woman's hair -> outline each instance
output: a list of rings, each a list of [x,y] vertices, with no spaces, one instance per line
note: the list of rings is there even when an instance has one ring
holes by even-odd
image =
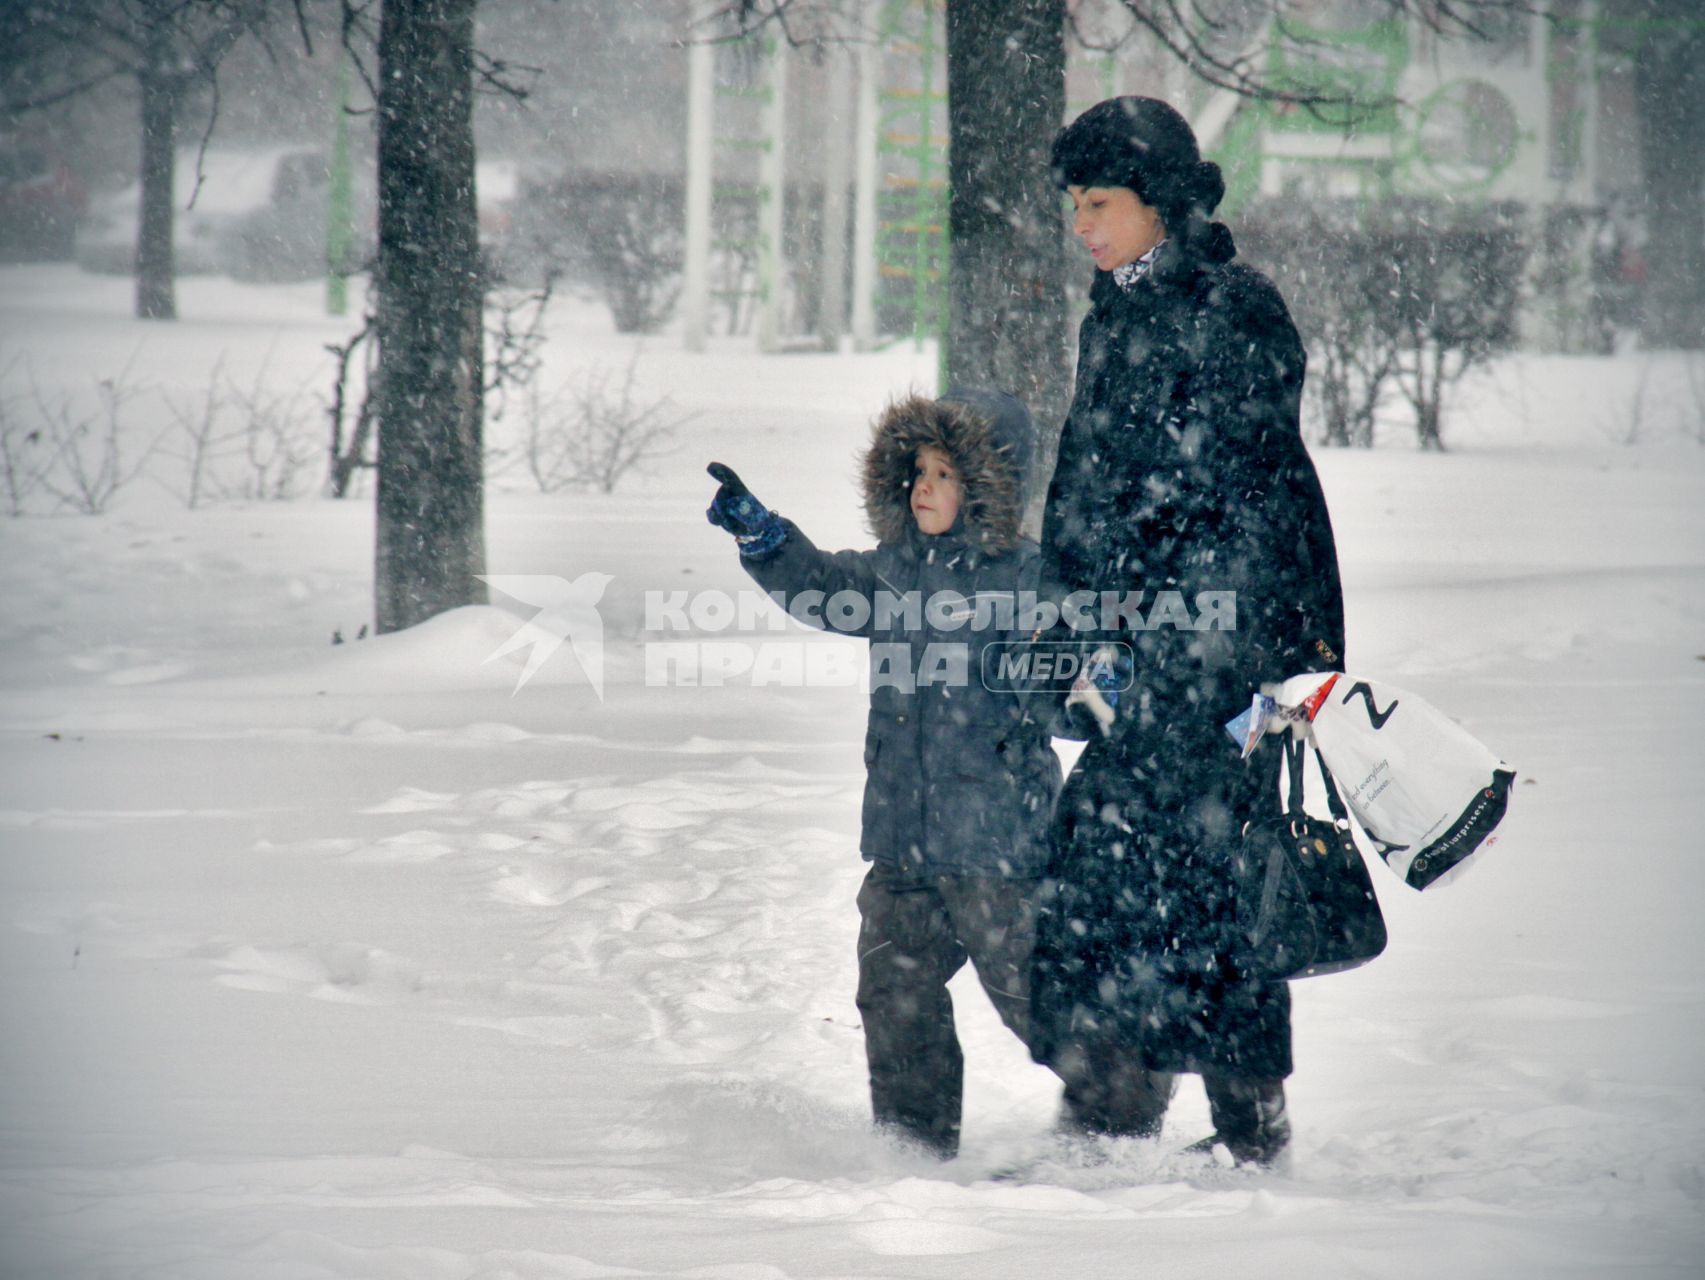
[[[1187,239],[1204,228],[1226,191],[1219,165],[1202,159],[1191,126],[1173,107],[1158,99],[1128,96],[1106,100],[1087,110],[1057,135],[1051,150],[1051,169],[1057,186],[1114,186],[1130,188],[1144,203],[1156,209],[1170,234]]]

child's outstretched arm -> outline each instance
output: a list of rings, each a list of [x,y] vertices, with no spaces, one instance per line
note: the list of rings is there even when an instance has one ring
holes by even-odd
[[[743,566],[754,580],[767,591],[783,593],[789,614],[816,628],[869,638],[870,608],[836,613],[833,622],[824,616],[823,603],[840,592],[855,592],[871,602],[879,584],[867,551],[823,552],[793,523],[761,504],[730,467],[713,461],[706,470],[720,485],[706,514],[709,521],[735,535]]]

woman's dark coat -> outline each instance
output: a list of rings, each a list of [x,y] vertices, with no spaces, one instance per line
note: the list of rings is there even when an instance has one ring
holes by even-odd
[[[893,405],[879,421],[863,472],[866,515],[880,543],[875,550],[824,552],[790,522],[780,551],[746,567],[764,589],[784,592],[790,612],[799,617],[813,590],[821,601],[847,590],[872,603],[871,616],[863,625],[825,625],[821,608],[809,622],[871,641],[871,696],[864,756],[867,774],[862,813],[861,853],[919,881],[942,874],[985,874],[1021,878],[1040,877],[1047,863],[1049,827],[1062,773],[1045,728],[1046,700],[985,685],[982,660],[988,646],[1018,638],[1004,612],[1016,612],[1019,592],[1036,593],[1039,562],[1037,545],[1020,539],[1020,473],[1031,442],[1005,436],[1030,427],[1027,413],[996,422],[949,401],[915,397]],[[924,445],[937,446],[953,460],[963,485],[959,521],[938,537],[920,534],[908,506],[915,454]],[[933,596],[949,603],[964,597],[963,622],[922,608]],[[918,607],[881,609],[880,602],[909,597]],[[985,620],[1007,625],[977,625],[978,598]]]
[[[1298,417],[1305,355],[1282,298],[1263,274],[1237,263],[1229,231],[1215,223],[1195,249],[1174,239],[1163,246],[1150,273],[1128,288],[1099,272],[1081,331],[1077,382],[1049,495],[1043,537],[1044,575],[1056,591],[1181,592],[1193,611],[1199,591],[1236,591],[1236,629],[1197,631],[1175,627],[1108,633],[1134,649],[1134,677],[1110,736],[1094,735],[1064,789],[1058,809],[1052,894],[1040,929],[1033,989],[1034,1054],[1046,1062],[1067,1038],[1103,1034],[1139,1049],[1149,1069],[1279,1078],[1291,1070],[1288,987],[1240,980],[1229,960],[1229,859],[1245,819],[1276,806],[1277,752],[1268,747],[1244,763],[1222,725],[1247,707],[1258,686],[1311,669],[1342,669],[1342,601],[1332,532],[1319,481],[1301,440]]]

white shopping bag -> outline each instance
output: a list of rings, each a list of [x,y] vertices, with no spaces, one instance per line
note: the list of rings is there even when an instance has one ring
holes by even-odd
[[[1422,890],[1455,876],[1479,850],[1495,842],[1495,830],[1505,814],[1515,774],[1499,757],[1425,700],[1390,685],[1340,673],[1310,673],[1287,680],[1275,697],[1279,710],[1275,728],[1286,721],[1305,728],[1336,780],[1349,809],[1373,841],[1386,864],[1411,887]]]

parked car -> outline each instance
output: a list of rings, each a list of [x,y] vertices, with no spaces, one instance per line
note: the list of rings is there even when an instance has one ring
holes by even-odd
[[[210,148],[201,164],[202,184],[193,207],[186,207],[196,174],[196,151],[188,148],[178,157],[174,228],[177,273],[224,273],[242,281],[275,283],[311,280],[326,274],[331,173],[326,151],[300,146],[250,150]],[[76,257],[86,270],[127,274],[133,270],[140,207],[140,183],[96,199],[76,238]],[[479,161],[476,172],[480,242],[489,260],[500,262],[506,249],[518,179],[515,163],[505,160]],[[376,249],[376,183],[369,160],[356,163],[351,192],[352,237],[343,267],[355,273],[371,260]]]
[[[316,150],[298,150],[279,157],[274,173],[271,200],[262,207],[243,214],[222,232],[224,267],[234,279],[256,282],[293,282],[318,278],[326,275],[331,194],[331,167],[329,154]],[[351,184],[351,237],[340,267],[344,273],[356,273],[372,258],[376,242],[376,215],[374,181],[369,166],[356,165]]]
[[[86,190],[62,159],[45,147],[11,139],[0,139],[0,262],[66,260],[73,255],[75,228],[89,202]]]
[[[321,277],[326,273],[331,169],[327,152],[305,149],[281,154],[275,162],[271,201],[236,218],[219,232],[223,269],[236,280],[265,283],[297,282]],[[475,167],[479,242],[489,261],[500,262],[507,242],[512,207],[518,183],[516,165],[508,160],[480,160]],[[354,166],[351,188],[351,239],[342,265],[345,272],[355,273],[371,262],[377,251],[377,184],[370,159],[364,158]]]
[[[251,278],[267,278],[274,262],[307,255],[312,264],[300,278],[308,278],[324,271],[325,211],[323,179],[319,188],[317,237],[310,252],[278,231],[269,237],[254,229],[254,220],[267,217],[276,204],[294,212],[310,202],[315,171],[324,172],[323,154],[303,147],[237,148],[209,147],[204,154],[194,147],[179,151],[174,177],[174,249],[176,273],[183,275],[229,272],[236,268],[250,272]],[[140,181],[94,199],[76,237],[76,259],[88,271],[129,274],[134,268],[141,195]]]

